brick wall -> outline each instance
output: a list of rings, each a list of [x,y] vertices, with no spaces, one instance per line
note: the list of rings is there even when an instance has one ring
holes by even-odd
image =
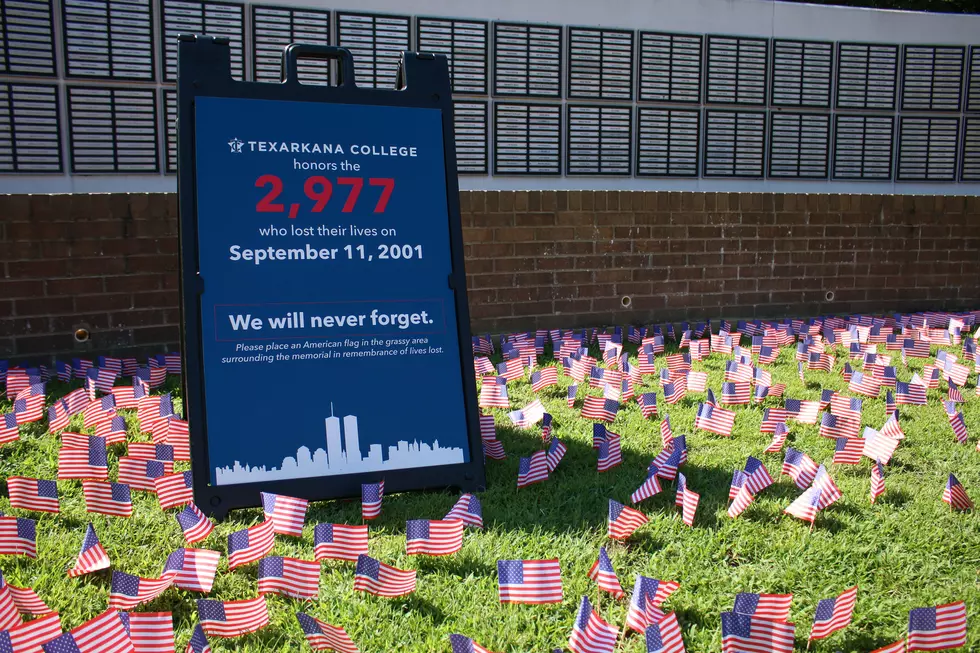
[[[800,316],[831,313],[979,307],[980,303],[980,197],[956,197],[623,192],[501,192],[461,192],[473,329],[494,332],[541,327],[663,322],[686,319]],[[166,194],[0,195],[0,358],[167,348],[177,341],[176,196]],[[92,340],[78,345],[71,334],[81,325],[91,330]]]

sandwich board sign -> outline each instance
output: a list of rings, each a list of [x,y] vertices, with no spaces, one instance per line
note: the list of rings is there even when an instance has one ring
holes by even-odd
[[[459,212],[450,82],[446,57],[407,52],[401,57],[398,91],[357,88],[351,52],[338,47],[291,45],[283,53],[283,78],[280,84],[239,82],[231,79],[231,50],[226,39],[180,35],[178,49],[178,177],[181,326],[186,411],[191,433],[194,498],[201,510],[221,518],[231,509],[260,505],[260,490],[314,500],[359,496],[362,483],[385,482],[385,492],[452,487],[473,491],[484,484]],[[297,60],[333,60],[340,74],[337,86],[310,86],[297,81]]]

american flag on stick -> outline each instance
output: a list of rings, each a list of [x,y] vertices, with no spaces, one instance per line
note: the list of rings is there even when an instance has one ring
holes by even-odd
[[[111,609],[98,616],[46,643],[42,647],[45,653],[135,653],[132,641],[117,610]]]
[[[0,555],[22,555],[32,558],[36,558],[36,521],[32,519],[0,515]]]
[[[192,474],[189,470],[167,475],[154,479],[154,487],[161,509],[164,510],[185,505],[193,501]]]
[[[169,653],[174,651],[175,642],[172,613],[168,612],[140,613],[119,612],[120,617],[137,653]]]
[[[616,647],[618,636],[618,629],[603,620],[596,610],[592,607],[587,597],[583,595],[568,644],[570,650],[574,653],[613,653]]]
[[[69,578],[76,577],[109,568],[110,560],[105,550],[102,546],[92,524],[88,523],[82,545],[74,566],[66,572]]]
[[[335,559],[356,562],[359,556],[368,553],[368,525],[352,525],[325,523],[316,524],[314,531],[314,559],[319,562],[325,559]]]
[[[269,624],[269,616],[265,596],[261,595],[256,598],[236,601],[224,601],[208,599],[197,599],[197,607],[200,626],[207,636],[212,637],[231,638],[257,631]]]
[[[752,651],[762,653],[792,653],[794,648],[795,624],[759,618],[732,612],[723,612],[721,616],[722,621],[723,653],[739,653],[745,651]]]
[[[15,653],[40,653],[43,645],[57,638],[62,635],[61,621],[58,613],[51,613],[37,619],[23,623],[17,617],[17,623],[8,630],[0,630],[0,650]]]
[[[631,494],[631,503],[635,504],[657,494],[661,491],[661,486],[657,474],[658,469],[654,468],[652,472],[649,472],[647,478],[636,491]]]
[[[544,451],[538,451],[533,453],[531,457],[524,457],[520,458],[519,463],[517,483],[518,488],[525,487],[529,485],[547,480],[549,472],[548,452]],[[553,442],[558,441],[555,438]]]
[[[443,519],[449,520],[458,519],[466,525],[482,529],[483,528],[482,507],[480,500],[474,494],[466,493],[461,496]]]
[[[127,518],[131,516],[133,511],[130,488],[127,484],[102,481],[93,481],[85,480],[83,484],[83,493],[87,512]]]
[[[608,528],[608,536],[612,539],[624,540],[631,536],[637,529],[648,522],[649,518],[644,514],[634,509],[628,507],[610,498],[609,503]]]
[[[133,489],[155,493],[155,480],[173,472],[173,461],[139,459],[125,456],[118,459],[118,481],[128,485]]]
[[[820,487],[815,486],[811,486],[785,509],[784,512],[805,521],[813,523],[822,501],[822,491]]]
[[[417,571],[399,569],[381,562],[367,555],[360,555],[357,562],[354,589],[377,596],[389,598],[402,596],[415,592]]]
[[[969,510],[973,508],[973,504],[959,480],[950,472],[947,483],[944,489],[942,497],[943,502],[948,504],[952,509],[963,510]]]
[[[870,500],[872,504],[876,501],[877,497],[884,493],[885,489],[884,470],[883,465],[878,461],[875,462],[871,470],[870,495]]]
[[[112,577],[109,604],[110,609],[127,610],[157,598],[173,584],[175,572],[166,572],[162,577],[155,579],[141,577],[113,570]]]
[[[478,403],[480,408],[509,408],[510,404],[506,385],[507,379],[501,376],[497,377],[490,376],[483,379]]]
[[[833,460],[833,464],[843,464],[852,465],[860,463],[863,454],[865,442],[862,438],[837,437],[836,442]]]
[[[611,422],[615,420],[619,407],[619,402],[612,399],[606,399],[594,396],[587,396],[584,403],[581,414],[583,418],[598,421]]]
[[[202,541],[208,537],[214,530],[214,523],[209,519],[199,510],[195,504],[191,503],[185,507],[183,511],[176,515],[176,519],[184,534],[187,543],[192,544]]]
[[[265,492],[261,492],[260,497],[263,508],[265,519],[272,522],[274,532],[280,534],[301,537],[305,520],[305,516],[308,504],[308,500]]]
[[[622,453],[619,435],[607,430],[606,437],[600,442],[599,449],[597,466],[598,472],[604,472],[622,464]]]
[[[268,556],[259,560],[258,571],[258,594],[277,594],[301,600],[313,600],[318,594],[320,575],[320,566],[319,562],[279,556]]]
[[[675,581],[664,581],[647,577],[637,574],[626,619],[627,626],[637,632],[643,633],[648,626],[662,619],[664,615],[659,607],[681,586]]]
[[[533,392],[539,392],[548,387],[558,385],[558,381],[557,368],[553,366],[547,366],[538,371],[532,373],[530,378]]]
[[[375,519],[380,516],[384,491],[384,479],[376,483],[361,484],[362,494],[362,519],[367,520]]]
[[[851,622],[857,595],[858,587],[854,586],[846,590],[838,596],[834,598],[820,600],[817,605],[813,626],[808,641],[822,639],[848,626]]]
[[[708,404],[700,404],[697,413],[695,420],[695,428],[711,432],[726,437],[730,437],[735,421],[735,413],[718,407],[714,407]]]
[[[439,556],[452,554],[458,552],[462,546],[464,525],[461,520],[420,520],[408,520],[406,527],[406,554],[411,555],[423,555]]]
[[[863,435],[863,455],[886,466],[890,461],[900,441],[883,434],[869,427],[865,427]]]
[[[621,586],[605,547],[601,546],[599,552],[597,559],[588,572],[588,576],[598,584],[599,588],[611,594],[617,599],[622,598],[625,594]]]
[[[548,474],[553,473],[560,463],[564,456],[567,450],[566,445],[558,439],[554,437],[549,444],[546,454],[547,468]]]
[[[220,557],[220,553],[212,550],[188,548],[180,548],[169,555],[161,575],[174,574],[173,584],[182,589],[199,592],[207,594],[211,591]]]
[[[966,635],[967,623],[965,602],[959,602],[927,608],[918,608],[910,610],[907,641],[907,649],[910,653],[914,651],[930,651],[959,648],[966,645]]]
[[[685,653],[685,649],[681,630],[675,613],[671,612],[658,622],[648,626],[644,634],[647,653]]]
[[[233,533],[228,536],[228,543],[227,547],[229,564],[229,570],[254,562],[268,554],[274,546],[274,527],[272,521],[265,520],[260,523]]]
[[[108,464],[105,439],[95,436],[90,436],[86,442],[87,446],[75,448],[67,446],[63,443],[58,455],[58,480],[77,479],[108,480]]]
[[[561,603],[563,598],[560,562],[555,558],[545,560],[499,560],[497,564],[498,570],[498,593],[500,603],[527,603],[532,604]]]
[[[788,620],[792,602],[793,594],[770,594],[748,593],[737,593],[734,602],[733,612],[759,618],[781,621]]]
[[[44,512],[58,514],[60,510],[56,481],[38,479],[20,476],[8,476],[7,481],[8,495],[11,507],[31,511]]]
[[[766,453],[776,453],[780,451],[785,443],[789,431],[785,423],[780,423],[776,425],[772,441],[764,451]]]
[[[333,625],[299,611],[296,616],[302,631],[307,642],[314,651],[333,651],[337,653],[359,653],[359,649],[343,628]]]

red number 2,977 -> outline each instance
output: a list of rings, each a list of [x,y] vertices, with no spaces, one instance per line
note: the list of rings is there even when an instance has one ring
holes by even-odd
[[[345,213],[353,212],[362,193],[365,179],[361,177],[338,177],[334,181],[322,176],[311,176],[304,181],[303,190],[306,197],[315,203],[308,209],[313,213],[320,213],[326,208],[332,198],[335,184],[340,187],[350,187],[340,212]],[[257,178],[255,188],[269,187],[268,193],[256,203],[256,211],[262,213],[285,213],[285,204],[274,202],[283,191],[283,182],[277,175],[265,174]],[[380,193],[374,207],[373,213],[384,213],[394,188],[395,182],[393,178],[367,178],[369,187],[380,187]],[[290,206],[289,217],[295,218],[300,206],[295,203]]]

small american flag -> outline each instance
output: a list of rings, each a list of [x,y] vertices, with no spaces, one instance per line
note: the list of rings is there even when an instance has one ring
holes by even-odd
[[[36,521],[32,519],[0,515],[0,555],[24,555],[31,558],[36,558]]]
[[[856,600],[858,587],[854,586],[846,590],[838,596],[834,598],[820,600],[817,605],[813,626],[808,641],[822,639],[848,626],[851,622]]]
[[[301,537],[305,520],[305,516],[308,504],[308,500],[265,492],[261,492],[260,496],[265,518],[273,523],[274,533]]]
[[[792,594],[774,594],[738,593],[735,598],[733,612],[754,617],[786,622],[789,616],[792,600]]]
[[[641,413],[645,419],[658,414],[657,407],[657,395],[653,392],[640,394],[637,399],[637,403],[640,405]]]
[[[681,630],[675,613],[672,612],[656,623],[651,624],[644,633],[647,653],[685,653],[685,649]]]
[[[808,401],[792,399],[785,399],[785,408],[789,419],[795,419],[797,422],[805,424],[816,424],[821,404],[817,401]]]
[[[953,508],[960,510],[968,510],[973,508],[973,504],[959,480],[950,472],[947,483],[944,489],[942,497],[943,502],[948,504]]]
[[[96,426],[96,430],[95,435],[105,438],[107,445],[121,444],[126,442],[126,426],[125,419],[121,416],[117,415],[100,422]]]
[[[723,653],[735,653],[741,651],[756,651],[768,653],[792,653],[794,648],[795,624],[769,620],[731,612],[722,612],[721,617],[722,621]]]
[[[182,548],[171,553],[166,562],[161,577],[171,573],[175,574],[173,584],[182,589],[205,593],[209,593],[212,589],[217,568],[220,558],[220,552],[202,549]]]
[[[487,649],[468,637],[458,634],[452,634],[449,636],[452,653],[493,653]]]
[[[485,458],[490,458],[496,460],[503,460],[507,458],[502,443],[494,438],[492,439],[483,439],[481,444]]]
[[[561,572],[559,560],[554,559],[544,560],[501,560],[497,561],[498,577],[498,594],[500,603],[521,603],[534,604],[561,603],[563,599]]]
[[[76,448],[63,445],[59,450],[58,459],[58,480],[81,479],[108,480],[108,466],[105,439],[96,436],[88,437],[87,446]]]
[[[520,428],[527,428],[542,420],[545,413],[544,405],[537,399],[520,410],[514,411],[509,414],[511,420],[514,425]]]
[[[621,586],[605,547],[601,546],[596,562],[593,564],[588,573],[589,578],[597,582],[599,588],[611,594],[617,599],[622,598],[625,594]]]
[[[497,365],[498,374],[509,381],[513,381],[524,377],[524,368],[523,363],[520,357],[508,360]]]
[[[462,547],[464,525],[461,520],[409,520],[406,525],[406,554],[411,555],[423,555],[439,556],[457,553]]]
[[[673,434],[669,415],[665,413],[660,424],[660,431],[662,443],[665,448],[671,444],[673,438]]]
[[[911,383],[905,383],[900,381],[896,382],[895,401],[897,405],[926,405],[927,401],[927,389],[924,384],[915,382],[916,376]]]
[[[358,648],[343,628],[332,625],[299,611],[296,616],[306,640],[314,651],[334,651],[338,653],[360,653]]]
[[[154,487],[162,510],[185,505],[193,501],[192,474],[189,470],[167,475],[154,479]]]
[[[0,573],[0,633],[15,627],[22,622],[17,606],[15,604],[8,585]],[[0,638],[0,643],[2,643],[2,638]]]
[[[483,529],[482,506],[480,501],[474,494],[466,493],[461,496],[444,518],[447,520],[460,520],[466,525]]]
[[[818,508],[821,510],[835,503],[842,495],[838,487],[828,473],[822,464],[818,469],[812,484],[813,486],[821,489],[821,496]]]
[[[532,373],[530,378],[533,392],[539,392],[548,387],[558,385],[558,381],[557,368],[553,366],[547,366],[538,371]]]
[[[732,498],[732,502],[729,507],[727,513],[730,518],[736,518],[754,501],[755,497],[745,484],[747,476],[742,472],[736,470],[730,490],[730,497]],[[731,494],[733,489],[735,492],[733,497]]]
[[[577,391],[578,386],[573,384],[568,387],[567,394],[567,406],[570,408],[574,407]]]
[[[518,488],[525,487],[529,485],[547,480],[549,472],[548,452],[544,451],[538,451],[533,453],[531,457],[524,457],[520,458],[519,463],[517,483]],[[552,441],[557,443],[557,438]]]
[[[314,526],[314,558],[317,562],[327,559],[335,559],[356,562],[359,556],[368,553],[368,525],[353,525],[322,523]]]
[[[154,480],[162,477],[173,472],[173,462],[169,461],[138,459],[125,456],[118,459],[118,481],[128,485],[133,489],[155,493]]]
[[[965,424],[962,411],[957,413],[948,414],[948,420],[949,422],[955,437],[960,444],[966,444],[969,438],[969,434]]]
[[[965,646],[967,625],[965,605],[963,601],[929,608],[917,608],[910,611],[907,642],[909,651],[931,651],[957,648]]]
[[[110,567],[110,560],[105,550],[101,544],[92,524],[88,523],[82,545],[74,567],[66,571],[67,577],[72,578],[102,570]]]
[[[821,423],[819,429],[819,435],[826,438],[835,439],[842,437],[857,437],[859,425],[857,421],[852,420],[835,415],[831,413],[824,413],[821,418]]]
[[[197,599],[198,616],[201,628],[207,636],[227,638],[236,637],[259,630],[269,624],[269,616],[265,596],[261,595],[256,598],[236,601],[224,601],[208,599]]]
[[[168,612],[142,613],[135,613],[119,612],[120,617],[137,653],[172,653],[175,649],[175,642],[172,613]]]
[[[265,556],[272,550],[274,543],[274,530],[273,523],[267,519],[258,524],[235,532],[228,536],[228,547],[227,547],[230,570],[255,561]]]
[[[838,437],[836,441],[833,463],[838,464],[846,464],[851,465],[860,463],[864,449],[864,440],[860,438]]]
[[[784,512],[812,524],[823,500],[821,488],[814,485],[806,490],[784,510]]]
[[[20,476],[8,476],[7,481],[8,494],[11,507],[26,510],[59,514],[60,510],[56,481],[38,479]]]
[[[902,347],[903,356],[921,358],[925,358],[929,356],[931,346],[929,341],[914,339],[904,339]]]
[[[479,408],[509,408],[510,404],[506,385],[507,379],[501,376],[499,377],[486,377],[482,380],[479,404]]]
[[[23,615],[32,616],[37,616],[44,615],[54,612],[36,593],[33,589],[18,587],[10,584],[5,586],[9,590],[9,594],[18,612]],[[0,577],[0,585],[4,585],[3,577]]]
[[[672,581],[662,581],[637,574],[632,594],[626,621],[628,627],[642,634],[649,625],[658,621],[664,616],[660,608],[664,601],[680,587],[679,583]]]
[[[665,400],[669,404],[675,404],[685,397],[687,392],[687,376],[681,376],[674,379],[663,384]]]
[[[700,494],[685,487],[683,499],[682,514],[682,521],[689,527],[693,527],[695,515],[699,502]]]
[[[628,507],[610,498],[609,503],[608,528],[608,536],[612,539],[616,539],[623,540],[628,538],[640,527],[648,522],[649,518],[644,514],[634,509]]]
[[[361,484],[362,492],[362,519],[371,520],[380,516],[384,490],[384,479],[377,483],[365,484]]]
[[[882,465],[879,461],[875,461],[871,471],[870,496],[870,500],[872,504],[876,501],[877,497],[884,493],[885,489],[884,473],[884,469]]]
[[[777,425],[785,422],[789,419],[790,415],[786,409],[780,408],[764,408],[760,429],[760,433],[774,433]]]
[[[820,408],[822,410],[826,410],[831,404],[831,402],[836,393],[834,390],[828,389],[824,389],[821,391]]]
[[[377,596],[389,598],[403,596],[414,592],[416,588],[416,578],[417,572],[413,570],[402,570],[385,564],[362,553],[358,558],[355,573],[355,580],[354,589]]]
[[[128,485],[121,483],[115,483],[103,481],[91,481],[85,480],[83,484],[83,492],[87,512],[127,518],[132,516],[133,508],[130,489]]]
[[[619,407],[619,402],[613,399],[606,399],[594,396],[587,396],[584,403],[581,414],[583,418],[599,421],[611,422],[615,420]]]
[[[883,434],[869,427],[865,427],[863,435],[863,455],[874,461],[887,465],[890,461],[900,441]]]
[[[951,379],[948,382],[948,396],[949,400],[958,403],[964,403],[965,399],[956,384],[955,385]]]
[[[741,365],[736,361],[730,360],[725,363],[724,382],[751,382],[755,376],[755,369],[750,365]],[[760,378],[764,380],[767,372],[764,370],[759,370]],[[769,380],[771,383],[771,374],[769,374]],[[769,383],[763,383],[763,385],[769,385]]]
[[[62,632],[60,618],[57,613],[52,613],[38,619],[22,623],[19,617],[9,630],[0,631],[0,650],[15,653],[26,653],[33,652],[40,653],[43,645],[61,636]]]
[[[864,374],[856,371],[851,377],[848,387],[852,392],[870,397],[876,397],[880,394],[881,386],[880,382],[872,376]]]
[[[631,503],[636,504],[659,493],[662,489],[657,476],[658,469],[654,468],[648,474],[647,478],[636,491],[631,494]]]
[[[745,473],[746,477],[745,484],[749,491],[753,494],[757,494],[774,483],[773,479],[768,472],[764,464],[757,458],[749,456],[745,468]]]
[[[112,577],[109,604],[110,609],[124,610],[133,608],[141,604],[152,600],[159,596],[173,584],[174,572],[166,573],[159,579],[144,578],[113,570]]]
[[[320,575],[320,566],[319,562],[279,556],[268,556],[259,560],[258,571],[258,593],[263,595],[273,593],[301,600],[313,600],[318,594]]]
[[[542,427],[541,425],[542,439],[547,442],[550,439],[552,431],[552,425],[553,419],[550,413],[544,412],[541,421]]]
[[[141,460],[156,460],[168,462],[173,462],[174,458],[173,446],[165,444],[158,444],[143,442],[134,442],[127,445],[127,453],[130,458]]]
[[[618,629],[603,620],[597,611],[593,609],[587,597],[583,596],[579,608],[568,643],[569,648],[575,653],[613,653],[616,647],[618,636]]]
[[[862,399],[850,398],[835,394],[830,400],[830,409],[832,414],[845,419],[860,422],[862,409]]]
[[[788,433],[788,429],[785,423],[778,423],[775,428],[772,441],[764,451],[766,453],[776,453],[780,451],[785,443]]]
[[[721,408],[712,406],[708,404],[700,404],[697,413],[695,420],[695,428],[711,432],[726,437],[730,437],[735,421],[736,413]]]
[[[606,437],[602,441],[599,446],[599,450],[597,467],[599,472],[604,472],[617,466],[622,463],[622,453],[620,443],[620,436],[615,433],[607,431]]]
[[[772,364],[778,357],[779,351],[778,347],[767,345],[756,345],[756,339],[754,336],[752,348],[753,353],[758,353],[758,362],[761,364]],[[760,344],[762,340],[760,337]]]
[[[477,376],[492,375],[496,374],[496,370],[490,359],[484,356],[477,356],[474,360],[474,371]]]
[[[549,447],[546,454],[547,468],[549,474],[553,473],[563,458],[567,450],[567,448],[565,444],[556,438],[549,443]]]
[[[134,653],[135,649],[118,611],[111,609],[97,617],[44,644],[42,648],[47,653]]]
[[[757,404],[763,403],[769,394],[770,386],[756,385],[754,388],[753,398],[753,402]]]

